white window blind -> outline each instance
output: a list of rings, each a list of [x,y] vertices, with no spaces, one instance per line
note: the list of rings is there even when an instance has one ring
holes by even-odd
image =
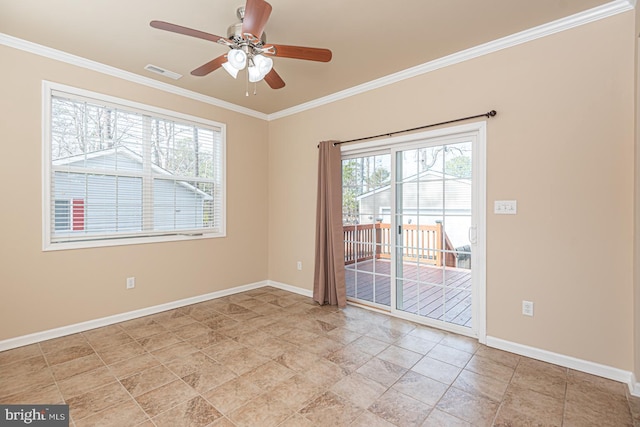
[[[223,236],[225,232],[225,206],[224,163],[225,157],[224,125],[189,116],[83,91],[45,87],[45,180],[44,239],[46,249],[82,247]]]

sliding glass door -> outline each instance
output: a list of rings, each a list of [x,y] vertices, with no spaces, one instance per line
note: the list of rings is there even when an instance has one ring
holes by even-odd
[[[389,308],[391,303],[391,248],[390,239],[391,173],[390,154],[387,152],[344,159],[342,164],[343,176],[343,231],[345,247],[345,265],[347,297],[385,308]]]
[[[395,283],[396,301],[395,308],[404,312],[465,327],[472,327],[472,284],[471,245],[470,236],[472,229],[472,142],[455,142],[446,144],[428,145],[394,152],[396,168],[395,192],[396,256],[394,260],[396,266]]]
[[[353,301],[390,311],[399,316],[471,335],[478,335],[478,304],[484,304],[484,161],[484,145],[480,130],[434,135],[430,133],[399,139],[387,145],[343,150],[343,226],[347,296]]]

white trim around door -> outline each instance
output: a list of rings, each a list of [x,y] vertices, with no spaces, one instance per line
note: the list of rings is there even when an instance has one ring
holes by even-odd
[[[457,141],[471,141],[473,146],[472,167],[473,174],[472,183],[473,187],[472,194],[473,242],[473,248],[471,252],[472,278],[472,327],[470,328],[436,320],[429,319],[395,309],[395,286],[392,285],[390,314],[402,318],[436,327],[453,332],[477,338],[480,343],[486,343],[486,139],[486,121],[472,123],[405,135],[379,140],[360,143],[342,145],[341,148],[344,158],[383,152],[391,153],[392,177],[395,172],[395,152],[412,148],[451,143]],[[394,266],[392,266],[392,276],[395,276]],[[392,236],[392,245],[396,242]]]

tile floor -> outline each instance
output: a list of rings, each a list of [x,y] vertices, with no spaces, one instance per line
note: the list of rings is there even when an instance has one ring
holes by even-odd
[[[367,426],[640,426],[640,399],[631,398],[623,384],[478,345],[477,341],[350,306],[343,310],[315,305],[311,299],[270,287],[266,287],[0,353],[0,403],[69,404],[73,426],[237,426],[242,427]]]

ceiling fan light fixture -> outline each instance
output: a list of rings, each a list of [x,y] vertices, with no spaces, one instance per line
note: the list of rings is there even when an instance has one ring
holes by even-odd
[[[254,83],[259,81],[263,79],[265,77],[261,75],[260,71],[257,66],[253,65],[251,65],[247,68],[248,72],[249,82]]]
[[[226,62],[222,64],[222,67],[235,79],[236,79],[239,71],[238,69],[232,66],[231,66],[229,62]]]
[[[229,65],[237,70],[241,70],[245,68],[247,63],[247,54],[243,50],[237,49],[231,49],[227,56]]]
[[[273,66],[273,60],[267,56],[261,55],[256,55],[253,59],[254,64],[258,69],[260,73],[261,77],[260,79],[264,78],[271,70]]]
[[[273,60],[270,58],[259,54],[252,57],[248,68],[249,80],[251,82],[257,82],[265,78],[265,77],[271,70],[273,66]]]

